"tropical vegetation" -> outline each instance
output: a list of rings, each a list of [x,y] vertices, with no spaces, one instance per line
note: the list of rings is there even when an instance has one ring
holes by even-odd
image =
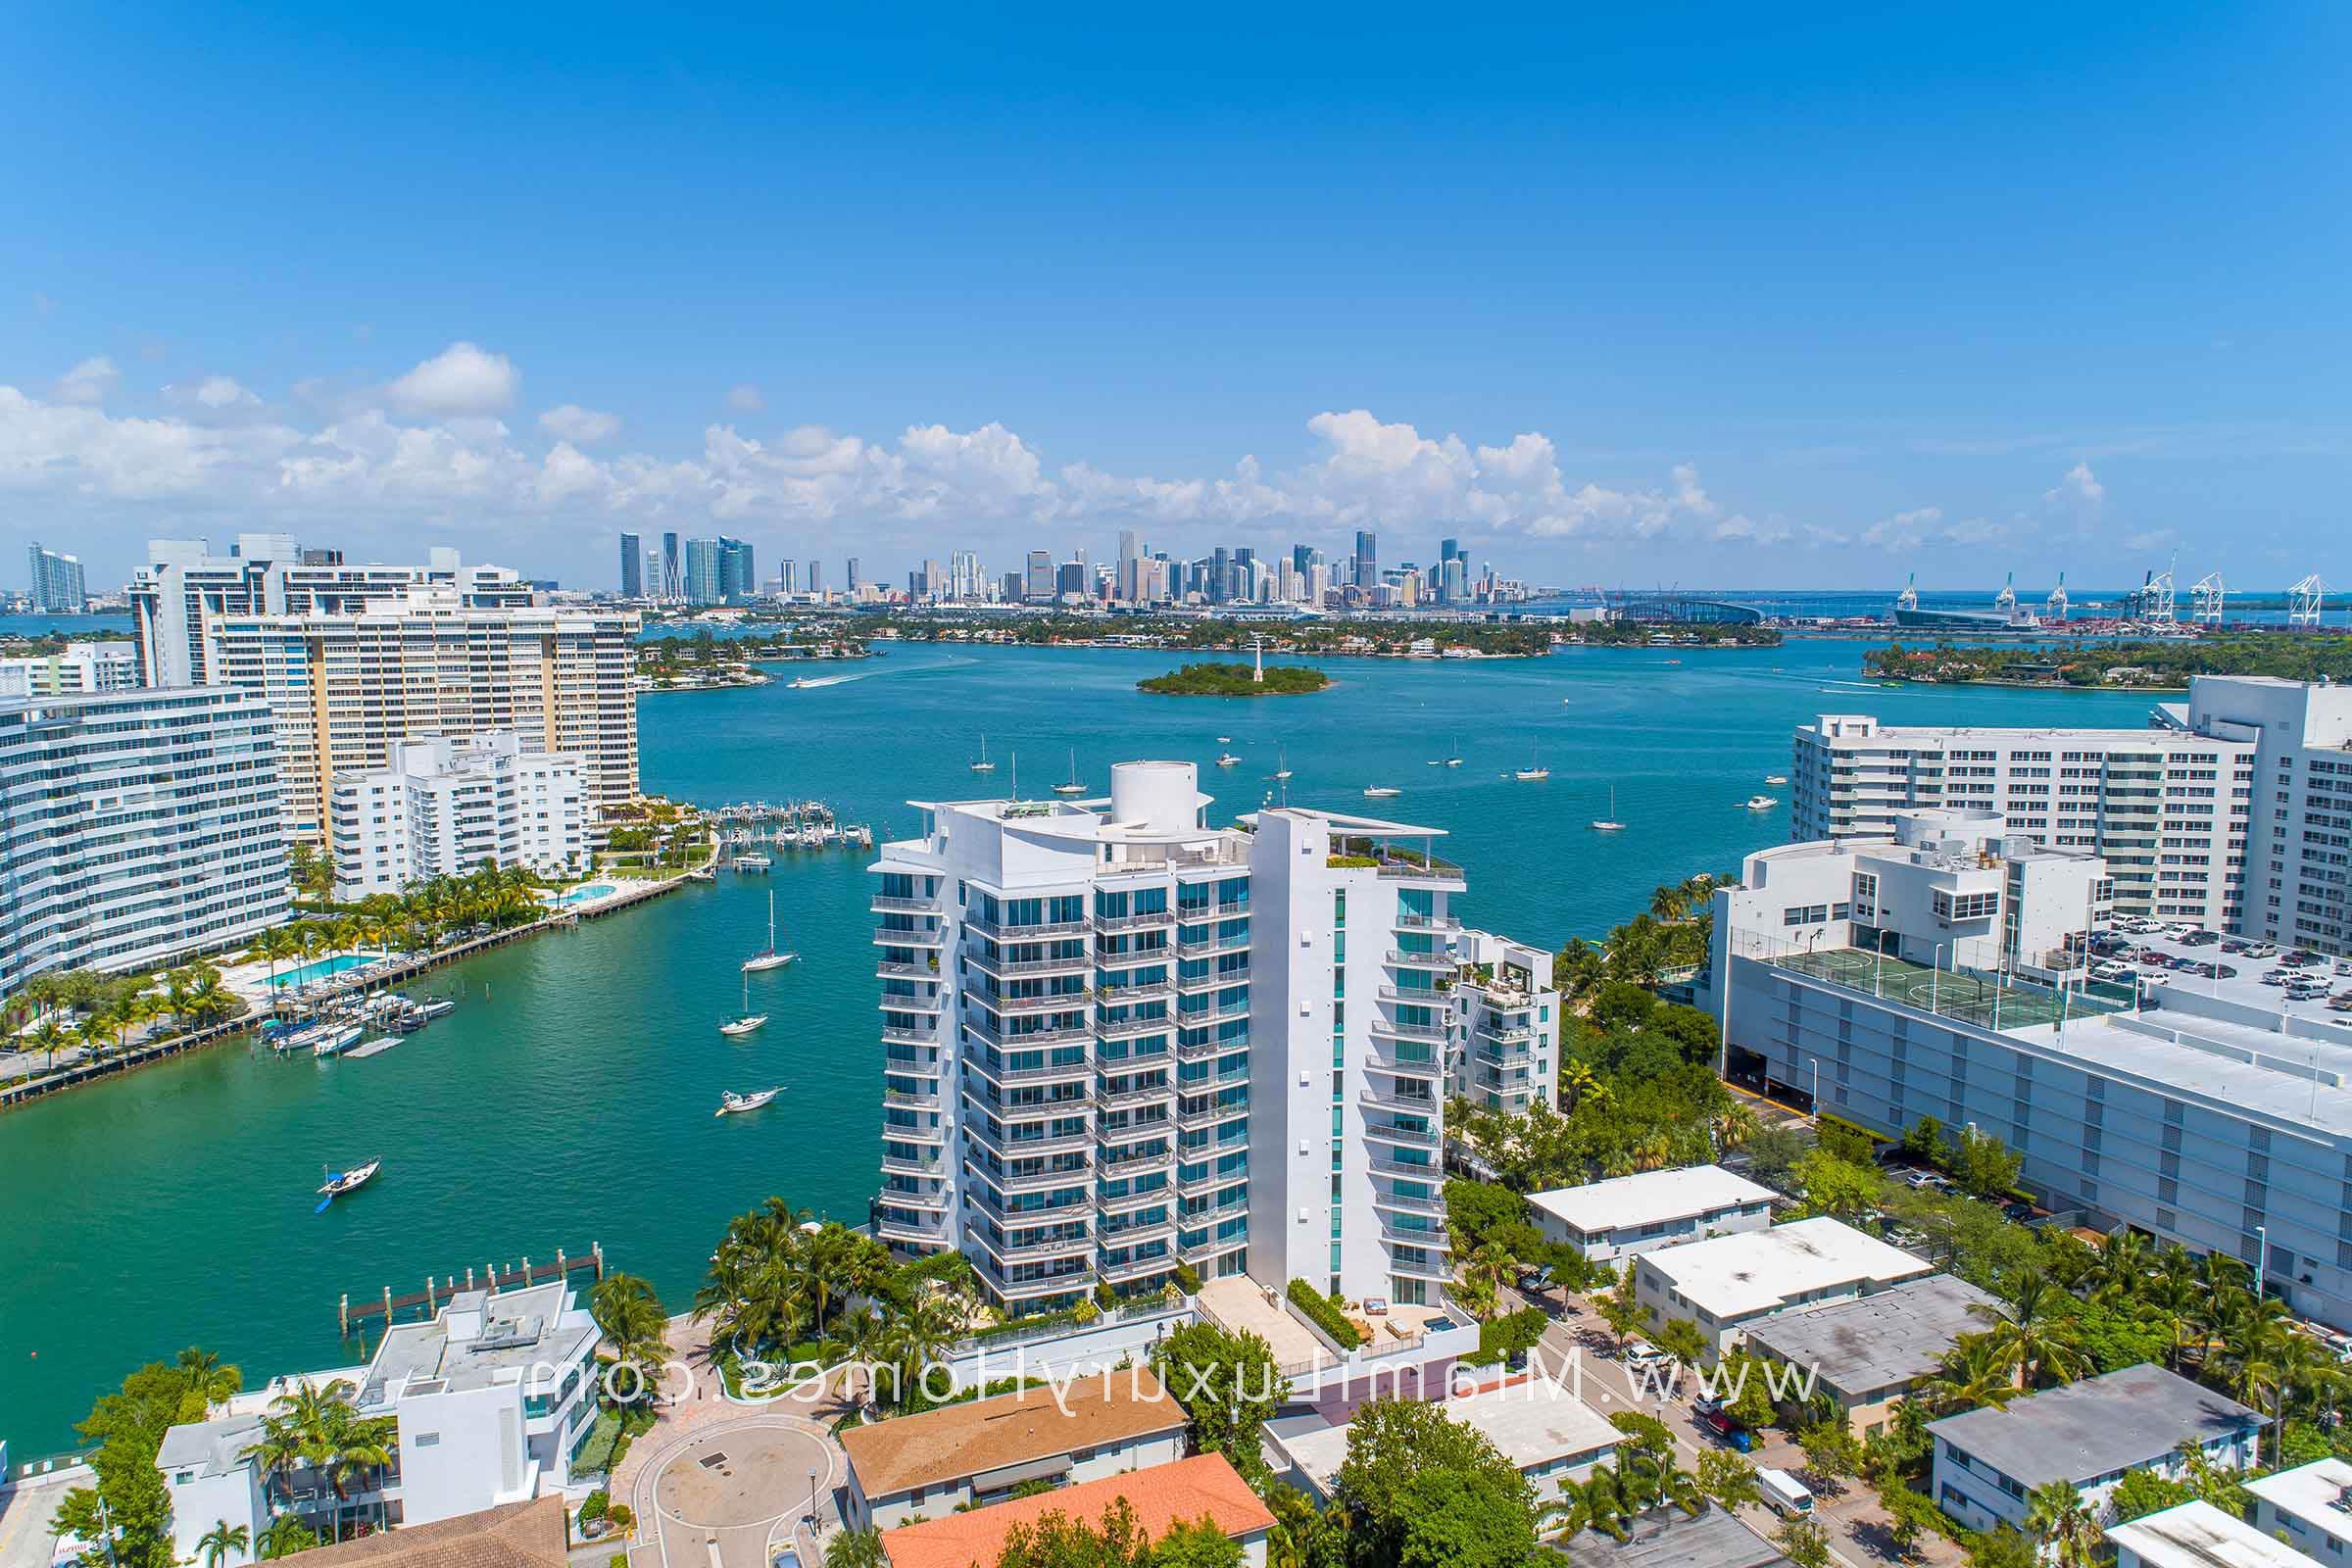
[[[83,1441],[97,1446],[89,1457],[92,1482],[69,1490],[61,1500],[51,1526],[57,1535],[76,1537],[104,1554],[118,1568],[180,1568],[174,1557],[169,1495],[155,1461],[166,1433],[172,1426],[202,1419],[241,1388],[240,1372],[205,1350],[190,1348],[173,1361],[149,1363],[124,1378],[118,1392],[101,1396],[76,1429]]]
[[[1978,646],[1894,644],[1865,652],[1864,668],[1873,675],[1927,682],[1991,682],[2078,687],[2182,686],[2196,674],[2259,675],[2310,682],[2352,678],[2352,636],[2304,632],[2243,630],[2163,642],[2093,643],[2068,650],[2042,645]]]
[[[1155,695],[1202,695],[1226,697],[1252,697],[1308,694],[1325,690],[1332,682],[1322,670],[1307,665],[1278,664],[1264,667],[1261,678],[1251,664],[1224,662],[1190,662],[1174,672],[1138,681],[1138,690]]]

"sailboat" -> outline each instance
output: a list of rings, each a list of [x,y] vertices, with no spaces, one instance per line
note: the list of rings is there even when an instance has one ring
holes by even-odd
[[[335,1198],[351,1192],[364,1185],[377,1173],[382,1163],[381,1156],[376,1156],[347,1171],[322,1170],[323,1183],[317,1191],[322,1196],[314,1212],[324,1212]]]
[[[760,952],[743,962],[742,969],[746,972],[760,972],[784,966],[796,960],[797,953],[777,950],[773,895],[771,890],[768,902],[768,939],[766,947]]]
[[[1079,782],[1075,766],[1074,748],[1070,754],[1070,776],[1067,782],[1053,786],[1053,792],[1057,795],[1066,796],[1076,796],[1084,793],[1085,786]]]
[[[1611,832],[1621,831],[1625,824],[1615,818],[1614,787],[1612,784],[1609,788],[1609,813],[1607,817],[1593,820],[1588,824],[1592,831]]]
[[[980,736],[980,755],[978,760],[969,764],[970,770],[977,772],[994,772],[995,764],[987,759],[985,733]]]
[[[719,1025],[719,1033],[731,1038],[746,1036],[764,1026],[768,1015],[752,1013],[748,1006],[748,974],[744,977],[743,1013],[733,1020]]]
[[[1528,767],[1515,771],[1514,778],[1521,781],[1536,781],[1549,778],[1549,770],[1542,765],[1535,746],[1531,744],[1531,761]]]
[[[1293,771],[1287,767],[1287,748],[1278,747],[1278,768],[1273,778],[1278,781],[1287,780],[1293,776]]]

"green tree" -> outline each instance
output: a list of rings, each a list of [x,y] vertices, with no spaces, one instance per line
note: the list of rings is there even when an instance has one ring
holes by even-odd
[[[1628,1338],[1645,1322],[1646,1312],[1638,1299],[1633,1273],[1630,1265],[1617,1280],[1613,1288],[1595,1295],[1592,1299],[1595,1310],[1615,1337],[1617,1353],[1622,1354]]]
[[[1802,1186],[1808,1207],[1817,1212],[1851,1221],[1875,1211],[1881,1198],[1883,1179],[1874,1167],[1855,1163],[1833,1154],[1826,1147],[1817,1149],[1799,1163],[1794,1174]]]
[[[2027,1532],[2039,1539],[2057,1568],[2089,1568],[2103,1534],[2072,1483],[2058,1479],[2036,1489],[2028,1495]]]
[[[1359,1408],[1350,1427],[1348,1453],[1334,1487],[1335,1506],[1346,1522],[1348,1559],[1354,1568],[1395,1568],[1402,1563],[1438,1565],[1453,1559],[1431,1553],[1450,1550],[1506,1553],[1461,1560],[1523,1563],[1534,1549],[1536,1511],[1527,1479],[1481,1433],[1447,1419],[1436,1406],[1414,1398],[1381,1397]],[[1447,1522],[1431,1515],[1465,1510],[1470,1517]]]
[[[2045,1387],[2080,1376],[2087,1365],[2071,1313],[2074,1300],[2042,1272],[2028,1268],[2009,1281],[2007,1312],[1986,1303],[1971,1303],[1970,1313],[1990,1324],[1984,1338],[1993,1352],[2018,1368],[2022,1388]]]
[[[1700,1451],[1696,1463],[1695,1476],[1699,1489],[1719,1506],[1732,1510],[1760,1502],[1761,1494],[1754,1465],[1735,1450],[1709,1447]]]
[[[1815,1118],[1815,1138],[1819,1147],[1835,1157],[1855,1165],[1874,1166],[1876,1142],[1868,1132],[1834,1115],[1820,1114]]]
[[[1826,1529],[1809,1517],[1800,1516],[1785,1520],[1774,1533],[1771,1541],[1795,1568],[1826,1568],[1830,1560],[1830,1544]]]
[[[1264,1423],[1290,1396],[1290,1383],[1281,1374],[1267,1341],[1252,1332],[1231,1333],[1216,1324],[1201,1320],[1172,1332],[1160,1341],[1151,1355],[1154,1371],[1187,1413],[1194,1451],[1223,1453],[1249,1476],[1261,1469],[1260,1437]]]
[[[1992,1532],[1974,1535],[1967,1540],[1966,1547],[1971,1568],[2041,1568],[2041,1558],[2032,1540],[2006,1524],[2001,1524]]]
[[[97,1446],[90,1459],[92,1483],[71,1489],[61,1500],[54,1523],[59,1532],[74,1534],[106,1550],[118,1568],[179,1568],[173,1557],[169,1494],[154,1462],[165,1433],[172,1425],[204,1419],[212,1393],[235,1373],[198,1352],[199,1369],[164,1362],[151,1363],[125,1377],[117,1393],[102,1396],[76,1429],[84,1441]]]
[[[1936,1117],[1924,1115],[1904,1133],[1901,1143],[1904,1152],[1920,1162],[1940,1168],[1950,1160],[1950,1152],[1945,1140],[1942,1125]]]
[[[314,1548],[321,1544],[318,1536],[291,1511],[275,1514],[264,1529],[259,1545],[259,1555],[267,1561],[293,1555]]]
[[[1706,1338],[1691,1320],[1684,1318],[1668,1319],[1654,1341],[1660,1348],[1687,1367],[1694,1368],[1703,1364],[1709,1348]]]
[[[242,1524],[232,1526],[224,1519],[220,1519],[212,1529],[204,1533],[197,1542],[198,1558],[206,1568],[220,1568],[231,1556],[247,1553],[250,1544],[250,1528]]]
[[[2010,1151],[1997,1137],[1964,1128],[1953,1161],[1955,1176],[1963,1190],[1976,1197],[1988,1198],[2005,1194],[2016,1186],[2022,1166],[2022,1153]]]
[[[1823,1481],[1834,1481],[1858,1475],[1862,1461],[1862,1446],[1840,1416],[1806,1427],[1798,1433],[1798,1443],[1805,1455],[1808,1470]]]

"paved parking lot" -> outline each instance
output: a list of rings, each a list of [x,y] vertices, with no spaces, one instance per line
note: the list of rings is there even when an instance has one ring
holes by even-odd
[[[2326,999],[2289,1002],[2280,986],[2263,984],[2262,975],[2279,965],[2278,956],[2260,958],[2223,952],[2219,944],[2191,946],[2173,938],[2118,932],[2117,936],[2138,950],[2152,949],[2170,956],[2195,962],[2213,962],[2237,970],[2231,978],[2209,978],[2133,962],[2144,991],[2179,990],[2289,1015],[2341,1023],[2352,1022],[2352,1014],[2328,1008]],[[2323,958],[2322,963],[2288,973],[2310,976],[2328,985],[2332,994],[2352,992],[2352,977],[2335,972],[2335,961]]]

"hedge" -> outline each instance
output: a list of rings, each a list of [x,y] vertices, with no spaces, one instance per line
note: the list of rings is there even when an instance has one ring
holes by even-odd
[[[1288,1283],[1289,1299],[1343,1348],[1357,1348],[1363,1343],[1363,1338],[1353,1323],[1348,1320],[1336,1302],[1315,1290],[1302,1279],[1295,1278]]]

